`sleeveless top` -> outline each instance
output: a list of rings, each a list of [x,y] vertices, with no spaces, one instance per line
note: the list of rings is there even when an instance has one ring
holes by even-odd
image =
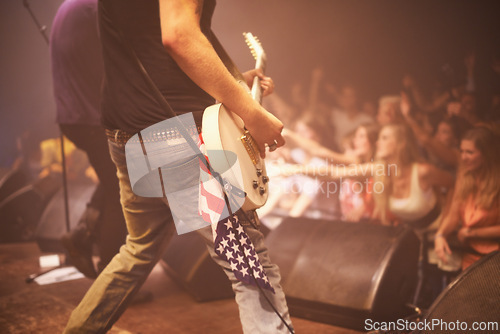
[[[433,210],[437,202],[437,197],[431,186],[426,192],[422,190],[419,183],[418,170],[418,164],[414,163],[412,166],[410,190],[410,195],[406,198],[395,198],[391,196],[389,199],[389,211],[396,217],[404,221],[414,221],[424,217]]]
[[[489,210],[481,209],[475,202],[475,197],[471,195],[461,207],[460,216],[464,227],[475,228],[479,228],[493,226],[500,224],[500,208],[494,207]],[[480,258],[483,255],[493,251],[500,250],[500,240],[492,238],[490,239],[477,239],[473,238],[466,241],[467,245],[475,254],[471,252],[466,252],[463,254],[462,265],[462,269],[465,269]]]

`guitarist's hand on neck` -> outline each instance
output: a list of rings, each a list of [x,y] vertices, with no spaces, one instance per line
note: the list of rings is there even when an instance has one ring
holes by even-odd
[[[262,96],[266,96],[272,94],[274,91],[274,86],[275,88],[274,82],[272,78],[264,75],[262,70],[260,69],[253,69],[243,73],[243,76],[247,85],[251,88],[253,83],[254,77],[258,77],[260,81],[260,85],[262,90]]]

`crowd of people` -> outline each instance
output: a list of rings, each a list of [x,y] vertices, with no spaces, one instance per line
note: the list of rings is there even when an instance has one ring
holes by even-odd
[[[309,97],[294,86],[292,96],[288,103],[278,97],[269,98],[269,108],[285,121],[286,148],[269,157],[267,162],[271,175],[271,194],[279,192],[259,211],[264,221],[280,215],[330,217],[343,221],[408,227],[414,229],[418,236],[434,241],[434,249],[429,246],[429,261],[448,271],[458,273],[489,252],[500,249],[500,215],[498,209],[500,202],[500,166],[497,162],[500,139],[499,114],[500,84],[500,56],[493,57],[489,66],[491,76],[488,84],[478,83],[474,72],[476,59],[472,53],[463,58],[466,77],[452,85],[443,85],[426,94],[431,83],[419,82],[409,75],[402,76],[401,92],[380,97],[375,112],[370,102],[361,103],[356,87],[350,84],[337,88],[329,82],[322,82],[324,75],[318,68],[312,71]],[[325,196],[329,204],[318,212],[317,203]],[[301,187],[291,187],[295,183],[301,183]]]

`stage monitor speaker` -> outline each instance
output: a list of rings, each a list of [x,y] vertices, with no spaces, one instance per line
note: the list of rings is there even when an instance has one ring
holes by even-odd
[[[34,239],[38,223],[43,211],[61,184],[60,178],[55,178],[52,174],[46,177],[38,180],[31,184],[24,186],[10,194],[0,202],[0,242],[16,242],[29,241]]]
[[[31,184],[18,190],[3,200],[0,204],[0,242],[20,242],[32,240],[39,220],[44,207],[43,199]]]
[[[230,282],[222,269],[212,260],[205,243],[202,237],[195,232],[179,235],[175,234],[170,241],[169,245],[160,262],[167,274],[171,277],[199,302],[229,298],[234,296]]]
[[[371,319],[375,321],[395,320],[410,313],[406,306],[411,300],[417,283],[417,266],[420,242],[415,233],[408,229],[373,225],[364,223],[354,223],[296,218],[287,218],[277,228],[270,232],[266,240],[272,261],[280,267],[282,275],[282,285],[288,301],[291,315],[317,321],[358,330],[363,330],[365,319]]]
[[[431,332],[465,332],[468,330],[473,330],[477,332],[500,333],[500,252],[496,251],[485,256],[472,265],[463,272],[442,292],[431,306],[425,316],[425,320],[430,323],[436,322],[436,327],[433,327]],[[487,328],[473,328],[474,324],[484,326],[491,326]],[[430,332],[425,329],[425,333]]]
[[[13,193],[25,186],[28,185],[28,177],[22,169],[18,168],[12,168],[8,169],[2,168],[0,171],[0,203]]]
[[[46,206],[40,219],[36,230],[35,237],[39,247],[42,252],[51,252],[62,253],[65,251],[59,239],[67,232],[65,210],[64,189],[60,187]],[[68,182],[68,201],[70,225],[70,229],[76,225],[84,212],[89,201],[96,187],[95,183],[85,182]]]

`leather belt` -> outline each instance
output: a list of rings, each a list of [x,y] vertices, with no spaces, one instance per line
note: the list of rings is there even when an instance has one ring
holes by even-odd
[[[134,135],[118,129],[114,130],[105,129],[105,131],[109,141],[119,144],[124,144]]]

